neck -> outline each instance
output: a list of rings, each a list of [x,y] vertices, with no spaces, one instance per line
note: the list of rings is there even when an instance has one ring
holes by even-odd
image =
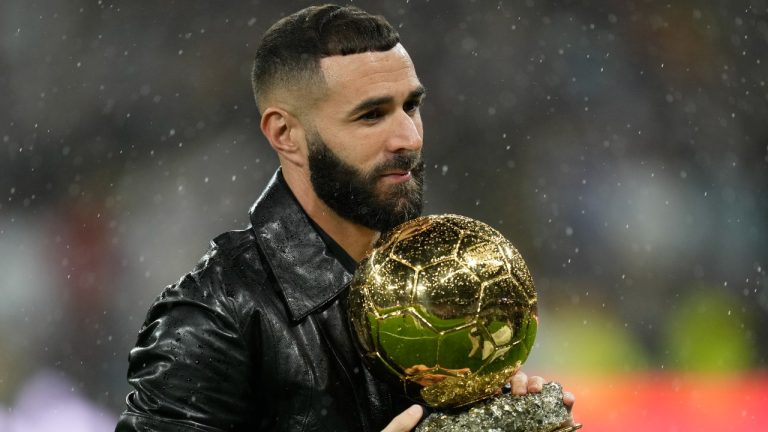
[[[366,227],[354,223],[341,217],[326,205],[315,193],[308,176],[292,170],[283,169],[283,175],[289,187],[308,216],[328,235],[337,243],[354,259],[359,262],[370,250],[372,245],[379,233]]]

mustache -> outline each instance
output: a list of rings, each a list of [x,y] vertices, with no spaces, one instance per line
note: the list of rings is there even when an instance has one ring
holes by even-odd
[[[372,176],[379,176],[394,170],[411,171],[412,173],[417,174],[423,171],[425,166],[421,153],[411,152],[413,153],[400,153],[396,154],[388,160],[375,167],[372,172]]]

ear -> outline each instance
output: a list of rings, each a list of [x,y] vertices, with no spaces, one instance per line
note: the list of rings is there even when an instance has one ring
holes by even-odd
[[[303,127],[297,118],[284,109],[276,107],[269,107],[264,112],[262,116],[260,126],[263,133],[269,142],[272,148],[277,152],[280,159],[301,166],[305,164],[306,159],[305,150],[306,144],[304,131]]]

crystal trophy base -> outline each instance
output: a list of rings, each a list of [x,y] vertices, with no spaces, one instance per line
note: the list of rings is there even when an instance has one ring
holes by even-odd
[[[570,414],[562,401],[563,395],[561,386],[557,383],[546,383],[540,393],[531,393],[524,396],[515,396],[511,394],[504,394],[490,398],[459,410],[433,412],[416,428],[414,432],[484,432],[488,431],[501,432],[571,432],[581,428],[581,424],[572,424]]]

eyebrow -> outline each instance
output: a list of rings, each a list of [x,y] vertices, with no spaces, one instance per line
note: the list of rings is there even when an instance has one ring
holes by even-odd
[[[379,106],[390,104],[395,100],[392,96],[375,96],[364,100],[358,104],[349,112],[348,116],[353,117],[358,114]],[[421,99],[426,93],[426,89],[422,84],[413,89],[409,94],[406,100]]]

